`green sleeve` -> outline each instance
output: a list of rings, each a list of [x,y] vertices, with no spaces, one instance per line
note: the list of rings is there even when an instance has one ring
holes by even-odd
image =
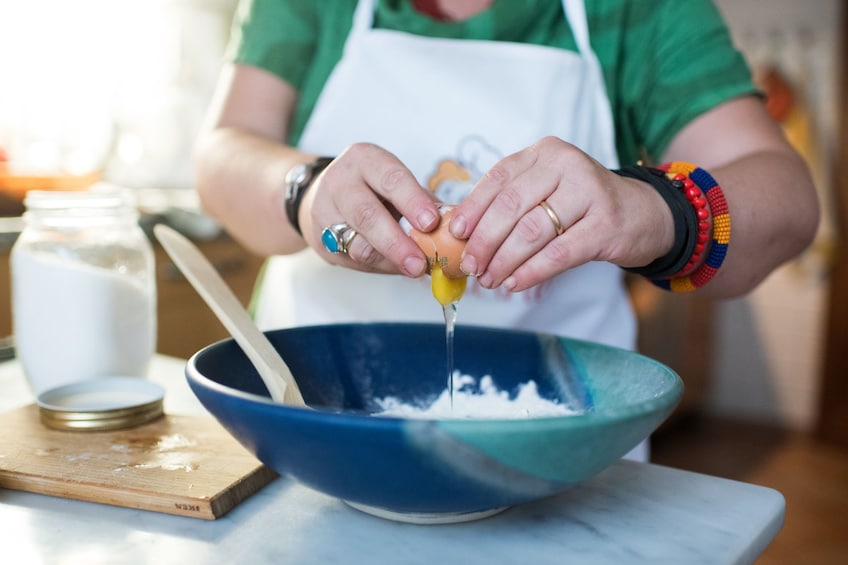
[[[296,144],[321,91],[334,66],[341,56],[356,6],[356,0],[241,0],[234,18],[226,59],[230,62],[258,67],[279,77],[298,91],[299,95],[288,140],[291,144]]]
[[[621,75],[622,98],[619,119],[627,123],[618,130],[626,135],[619,143],[619,152],[631,162],[636,159],[635,148],[642,148],[653,161],[658,160],[675,135],[689,122],[718,105],[735,97],[757,92],[746,62],[740,52],[734,47],[728,30],[712,0],[687,0],[684,7],[676,0],[658,0],[650,2],[632,2],[631,24],[642,27],[641,33],[633,33],[625,42],[628,53]],[[643,6],[647,13],[639,14],[639,6]]]
[[[242,0],[238,6],[233,23],[226,59],[232,62],[261,68],[281,78],[299,90],[314,57],[318,40],[319,20],[318,15],[322,2],[313,0]]]

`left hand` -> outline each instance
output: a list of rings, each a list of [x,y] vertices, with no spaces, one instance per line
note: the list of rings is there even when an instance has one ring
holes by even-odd
[[[668,252],[673,244],[674,232],[672,213],[659,194],[649,184],[617,175],[576,147],[555,137],[546,137],[535,144],[503,159],[487,172],[470,193],[457,207],[449,227],[454,236],[468,240],[461,265],[466,273],[477,276],[479,283],[486,288],[503,287],[510,291],[521,291],[543,282],[558,274],[591,261],[607,261],[623,267],[643,266]],[[546,200],[558,218],[564,231],[557,235],[554,221],[540,204]]]

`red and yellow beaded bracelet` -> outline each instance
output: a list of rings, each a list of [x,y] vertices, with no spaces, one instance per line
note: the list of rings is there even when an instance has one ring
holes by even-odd
[[[701,168],[687,162],[673,162],[657,167],[667,174],[670,180],[682,183],[682,190],[695,209],[698,216],[698,230],[696,246],[691,256],[679,273],[663,279],[652,279],[653,283],[662,288],[675,292],[688,292],[704,286],[714,277],[723,263],[729,246],[731,231],[730,215],[726,200],[719,185],[711,175]],[[708,254],[702,263],[698,264],[705,250]],[[712,228],[712,239],[708,236]]]
[[[666,171],[667,176],[686,198],[688,202],[694,209],[697,229],[691,254],[686,260],[685,265],[677,272],[667,278],[681,278],[691,274],[701,262],[704,253],[708,247],[712,224],[712,218],[706,197],[699,187],[691,178],[680,173],[670,173]]]

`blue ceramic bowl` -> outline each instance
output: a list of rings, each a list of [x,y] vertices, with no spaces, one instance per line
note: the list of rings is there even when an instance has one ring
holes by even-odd
[[[525,419],[451,419],[429,420],[371,416],[380,409],[374,399],[392,396],[411,402],[434,398],[446,388],[446,342],[443,324],[370,323],[317,326],[270,331],[266,334],[293,372],[310,410],[273,403],[257,373],[234,340],[225,340],[202,349],[189,360],[186,371],[190,387],[202,403],[236,439],[267,466],[316,490],[338,498],[359,509],[388,518],[418,523],[466,521],[490,515],[510,506],[554,494],[595,475],[641,442],[673,411],[684,390],[679,378],[670,368],[638,354],[601,345],[528,332],[458,325],[455,335],[455,368],[476,378],[490,375],[500,390],[510,390],[531,379],[537,383],[540,396],[558,400],[579,412],[573,415]]]

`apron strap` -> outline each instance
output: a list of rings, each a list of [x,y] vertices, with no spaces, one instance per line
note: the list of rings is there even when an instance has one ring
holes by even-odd
[[[352,26],[345,44],[344,50],[346,53],[354,38],[357,38],[372,28],[375,10],[375,0],[359,0],[353,17]]]
[[[591,45],[589,39],[588,21],[586,15],[584,0],[563,0],[563,7],[569,24],[575,39],[579,52],[585,57],[592,54]]]

